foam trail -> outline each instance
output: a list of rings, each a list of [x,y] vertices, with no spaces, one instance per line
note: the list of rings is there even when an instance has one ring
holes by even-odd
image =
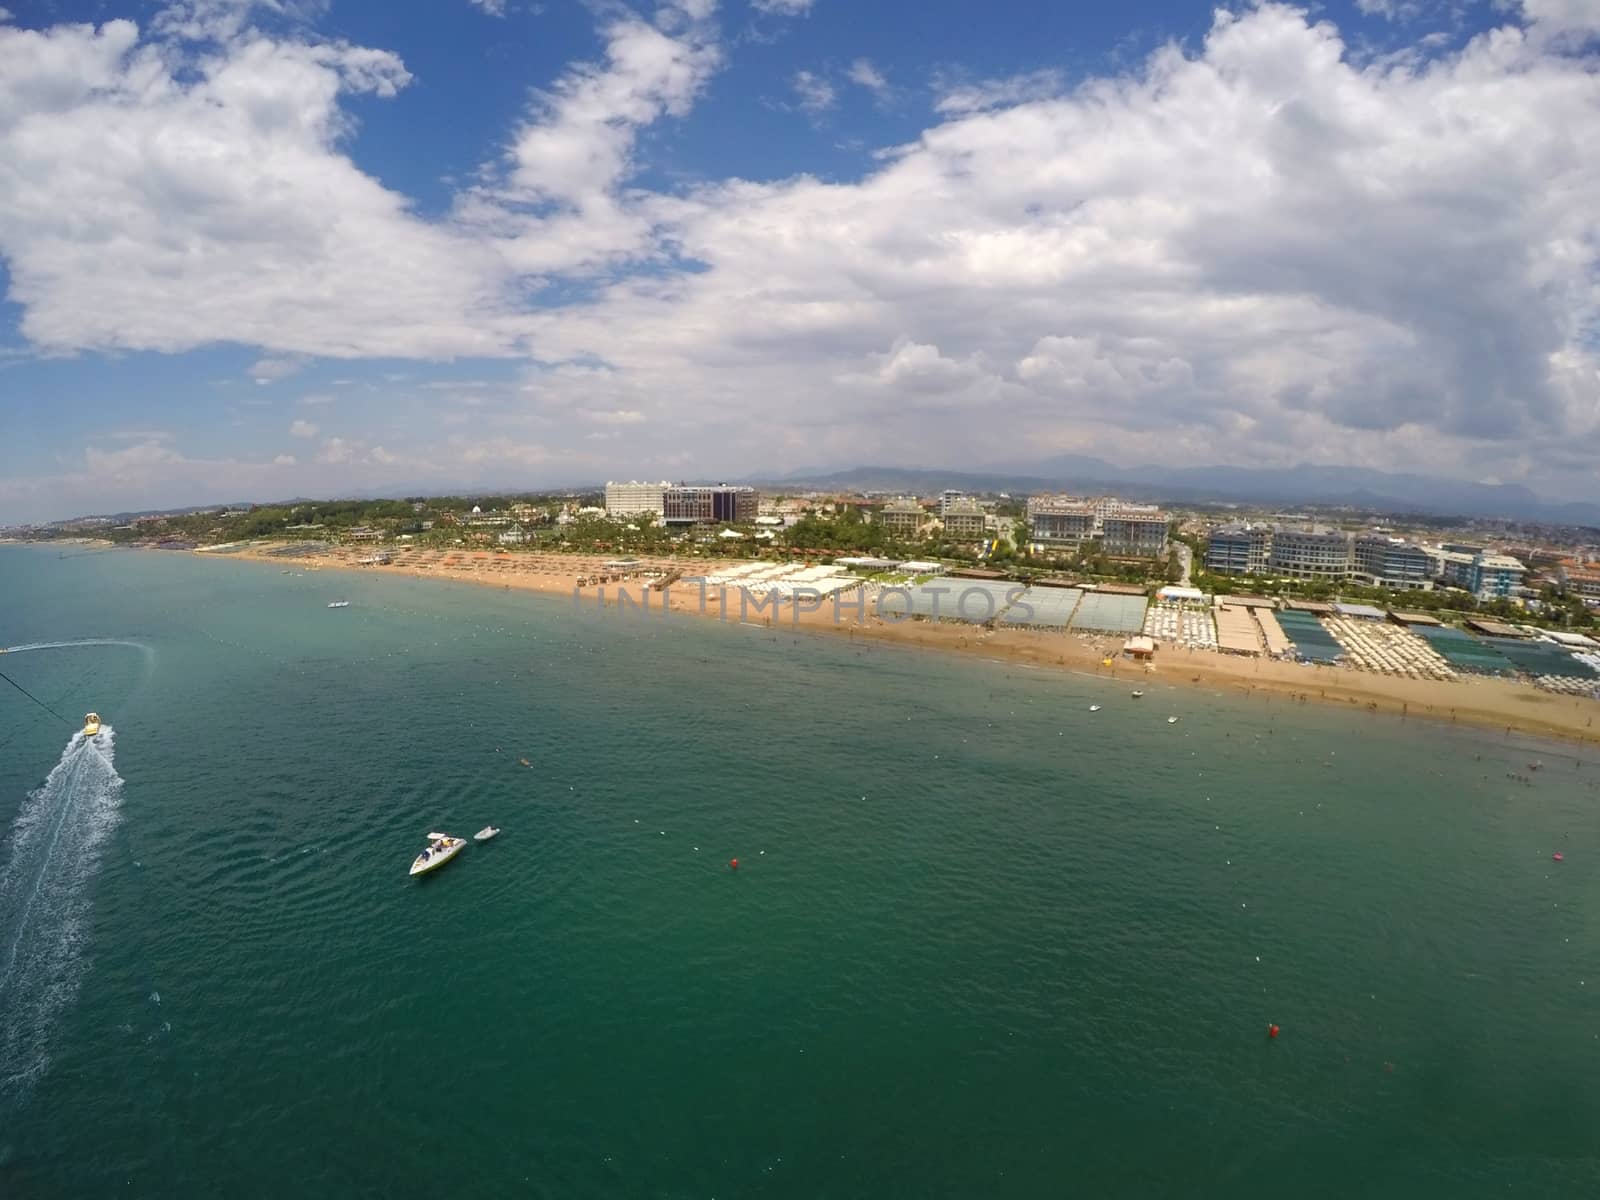
[[[114,730],[106,725],[95,740],[76,733],[42,786],[27,796],[0,852],[0,1047],[0,1116],[25,1104],[49,1063],[49,1041],[59,1015],[74,1001],[86,965],[85,946],[92,903],[92,883],[99,869],[102,846],[118,822],[122,781],[114,769]]]
[[[96,638],[87,638],[23,644],[0,648],[1,653],[19,653],[49,649],[67,648],[85,646],[128,646],[140,649],[148,654],[151,649],[142,643],[124,639]]]

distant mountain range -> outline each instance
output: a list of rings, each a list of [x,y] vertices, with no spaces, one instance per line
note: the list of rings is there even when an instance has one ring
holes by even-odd
[[[1314,466],[1272,469],[1221,466],[1187,467],[1142,466],[1123,468],[1093,457],[1068,455],[1040,461],[959,472],[866,466],[828,473],[795,472],[767,482],[829,489],[894,490],[929,493],[948,488],[982,491],[1036,491],[1048,489],[1081,492],[1116,492],[1130,499],[1198,503],[1340,506],[1382,512],[1503,519],[1571,526],[1600,526],[1600,505],[1584,502],[1562,503],[1545,501],[1525,486],[1480,483],[1359,468]]]

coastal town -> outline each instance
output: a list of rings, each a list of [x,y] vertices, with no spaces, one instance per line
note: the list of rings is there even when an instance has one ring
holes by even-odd
[[[1236,677],[1244,670],[1266,688],[1281,665],[1320,667],[1318,689],[1360,675],[1422,685],[1488,680],[1585,702],[1600,696],[1600,539],[1595,530],[1373,513],[1174,508],[1102,495],[977,493],[951,488],[927,495],[768,490],[746,485],[627,481],[563,493],[296,503],[83,519],[1,532],[13,540],[72,542],[85,548],[122,545],[424,575],[570,594],[593,603],[704,613],[748,623],[789,623],[999,650],[1064,665],[1075,661],[1156,671],[1180,661],[1185,672]]]

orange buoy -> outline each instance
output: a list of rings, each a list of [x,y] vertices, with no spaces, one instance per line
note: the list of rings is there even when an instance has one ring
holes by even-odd
[[[1267,1032],[1269,1039],[1274,1039],[1278,1037],[1281,1028],[1276,1024],[1269,1024],[1268,1027]]]
[[[739,863],[737,858],[732,858],[729,863],[730,869],[737,871]]]

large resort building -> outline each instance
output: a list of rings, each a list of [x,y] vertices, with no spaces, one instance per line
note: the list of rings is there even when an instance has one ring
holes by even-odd
[[[1240,524],[1219,527],[1212,530],[1205,558],[1205,567],[1209,572],[1224,574],[1262,574],[1266,569],[1272,541],[1272,527],[1261,524]]]
[[[753,487],[722,484],[714,485],[680,485],[666,487],[663,499],[663,519],[669,524],[752,523],[758,514],[759,496]]]
[[[665,494],[672,484],[664,481],[659,483],[631,481],[626,483],[618,482],[607,482],[605,489],[605,508],[609,517],[630,516],[650,513],[659,517],[664,515]]]
[[[886,531],[898,537],[912,538],[916,536],[926,517],[926,512],[918,501],[907,498],[900,498],[887,503],[878,512],[875,519],[882,524]]]
[[[1170,519],[1165,512],[1114,510],[1102,518],[1102,548],[1109,556],[1159,558],[1166,554]]]
[[[1502,555],[1422,546],[1380,533],[1351,534],[1343,530],[1233,524],[1212,529],[1204,561],[1207,570],[1219,574],[1270,574],[1306,580],[1352,581],[1392,589],[1426,589],[1437,583],[1470,591],[1481,600],[1517,596],[1525,569],[1519,560]]]
[[[941,502],[942,516],[945,535],[953,541],[978,541],[984,538],[987,527],[987,515],[981,504],[973,500],[949,496],[948,492]]]
[[[1378,534],[1365,534],[1355,537],[1353,545],[1353,574],[1357,580],[1368,584],[1396,589],[1428,588],[1432,573],[1432,562],[1421,547],[1401,539]]]
[[[1042,544],[1077,546],[1093,538],[1098,528],[1098,518],[1094,506],[1078,500],[1062,497],[1035,497],[1028,502],[1027,513],[1032,539]]]
[[[1067,496],[1038,496],[1028,500],[1027,515],[1032,540],[1048,546],[1080,546],[1098,535],[1102,540],[1101,547],[1106,554],[1121,557],[1160,557],[1166,553],[1170,518],[1156,506],[1134,505],[1112,498],[1090,501]]]

